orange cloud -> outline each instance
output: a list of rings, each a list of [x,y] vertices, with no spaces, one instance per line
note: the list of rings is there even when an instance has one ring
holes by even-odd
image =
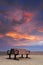
[[[43,37],[39,36],[36,36],[24,34],[20,34],[13,32],[9,32],[4,35],[9,36],[15,39],[15,40],[24,39],[31,41],[36,41],[43,40]]]
[[[30,13],[26,12],[24,15],[24,16],[31,17],[32,15],[32,13]]]
[[[36,37],[32,36],[21,34],[16,33],[12,32],[10,32],[5,35],[8,36],[9,36],[15,39],[25,39],[30,40],[34,40],[35,38]]]
[[[5,36],[9,36],[15,39],[22,39],[23,37],[23,36],[14,32],[15,33],[11,32],[9,32],[5,34],[7,35]]]
[[[25,18],[25,21],[28,22],[29,22],[32,16],[32,13],[25,12],[27,13],[24,14]]]

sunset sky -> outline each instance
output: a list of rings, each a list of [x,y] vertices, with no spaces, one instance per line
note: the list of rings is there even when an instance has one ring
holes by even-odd
[[[8,49],[17,47],[18,48],[22,48],[33,51],[43,51],[43,0],[0,0],[0,50],[8,50]]]

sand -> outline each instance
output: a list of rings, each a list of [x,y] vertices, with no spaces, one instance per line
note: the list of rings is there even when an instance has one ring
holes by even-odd
[[[27,58],[20,58],[19,60],[7,59],[9,57],[4,55],[2,56],[1,54],[0,59],[0,65],[43,65],[43,55],[30,55],[31,59]]]

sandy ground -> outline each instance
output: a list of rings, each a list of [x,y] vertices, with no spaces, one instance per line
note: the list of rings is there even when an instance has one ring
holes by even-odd
[[[7,60],[8,56],[0,56],[0,65],[43,65],[43,55],[30,55],[31,59],[27,58],[22,58],[21,60],[21,58],[18,60],[8,59]]]

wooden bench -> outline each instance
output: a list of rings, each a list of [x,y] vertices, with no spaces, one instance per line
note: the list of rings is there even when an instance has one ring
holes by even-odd
[[[11,55],[13,54],[14,55],[14,59],[18,59],[16,57],[17,55],[21,55],[21,58],[23,58],[23,55],[26,55],[26,58],[28,58],[28,56],[30,53],[30,51],[28,51],[25,49],[17,49],[13,48],[15,49],[11,49],[7,51],[8,56],[9,54],[9,59],[11,59]]]

